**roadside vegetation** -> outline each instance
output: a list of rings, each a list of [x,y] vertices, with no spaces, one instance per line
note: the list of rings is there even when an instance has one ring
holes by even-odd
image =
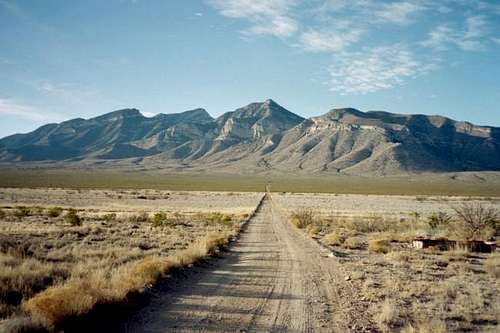
[[[409,212],[404,216],[385,215],[381,214],[362,218],[344,216],[340,218],[333,210],[331,216],[306,207],[290,211],[290,222],[298,228],[309,234],[325,247],[329,248],[349,279],[359,291],[359,297],[366,303],[372,314],[373,321],[382,332],[436,332],[497,331],[500,321],[500,253],[475,253],[465,246],[455,246],[444,252],[437,248],[416,249],[412,247],[412,242],[416,237],[439,238],[454,240],[491,240],[500,235],[500,215],[494,206],[473,202],[464,202],[453,207],[452,212],[439,211],[424,215],[418,212]]]
[[[119,304],[125,302],[131,295],[140,293],[149,288],[160,278],[166,276],[176,269],[191,265],[208,256],[215,255],[237,235],[242,224],[251,213],[233,214],[214,212],[193,212],[139,211],[134,213],[117,211],[105,211],[93,208],[14,206],[2,208],[0,216],[0,331],[16,332],[38,329],[53,331],[63,329],[66,320],[89,313],[99,304]]]

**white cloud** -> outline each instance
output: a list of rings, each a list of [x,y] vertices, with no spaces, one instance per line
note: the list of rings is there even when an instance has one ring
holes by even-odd
[[[380,90],[389,89],[402,84],[407,80],[423,74],[431,69],[431,65],[426,65],[416,60],[413,54],[407,49],[399,45],[377,47],[363,52],[349,53],[345,53],[335,59],[337,60],[330,67],[330,90],[344,95],[349,94],[363,94],[375,92]]]
[[[466,18],[465,23],[465,29],[455,29],[448,25],[442,25],[438,26],[428,34],[428,38],[420,44],[424,46],[433,48],[437,50],[447,50],[451,44],[465,51],[478,51],[483,49],[483,39],[487,34],[487,22],[483,16],[471,16]]]
[[[352,28],[347,30],[341,30],[330,32],[311,30],[302,34],[300,38],[301,44],[305,50],[315,52],[321,52],[328,51],[335,52],[342,51],[360,39],[362,32],[361,30]]]
[[[63,102],[69,105],[74,106],[86,105],[89,99],[93,99],[97,98],[99,94],[96,90],[84,87],[71,83],[57,83],[49,81],[37,81],[29,83],[33,86],[41,93],[45,96],[53,98],[61,102]]]
[[[5,115],[14,116],[30,120],[39,121],[45,121],[51,119],[53,115],[44,114],[33,107],[27,105],[21,104],[11,99],[0,98],[0,115]]]
[[[246,34],[271,35],[278,37],[288,37],[293,35],[298,29],[298,24],[290,15],[291,8],[296,4],[296,0],[212,0],[213,5],[219,10],[221,15],[232,18],[240,18],[248,20],[251,24],[250,28],[244,31]]]
[[[404,2],[396,2],[385,4],[378,10],[375,13],[376,17],[380,19],[381,21],[389,23],[393,23],[397,24],[406,25],[412,22],[411,16],[412,16],[416,13],[425,9],[422,5],[411,2],[406,1]]]
[[[477,16],[471,16],[466,18],[466,30],[464,34],[464,39],[480,38],[484,36],[485,35],[486,25],[486,21],[484,17],[479,15]]]

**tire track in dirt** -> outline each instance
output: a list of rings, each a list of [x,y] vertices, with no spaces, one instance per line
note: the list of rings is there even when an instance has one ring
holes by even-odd
[[[133,316],[119,331],[126,332],[149,332],[153,333],[168,332],[326,332],[371,331],[369,321],[356,305],[354,288],[344,279],[344,275],[338,270],[335,258],[328,258],[319,245],[296,230],[286,221],[286,217],[268,193],[262,204],[237,242],[223,258],[215,260],[209,267],[195,267],[186,276],[161,289],[151,303]]]

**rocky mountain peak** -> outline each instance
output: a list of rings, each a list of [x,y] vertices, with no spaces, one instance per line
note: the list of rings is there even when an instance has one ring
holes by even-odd
[[[4,163],[56,161],[63,163],[112,163],[118,159],[125,165],[135,159],[149,166],[173,165],[177,167],[204,170],[275,170],[305,172],[366,173],[390,175],[405,172],[433,172],[476,170],[500,170],[500,128],[475,125],[438,116],[396,114],[380,111],[362,112],[353,108],[333,109],[321,116],[305,119],[287,110],[271,99],[260,102],[252,103],[213,119],[205,109],[200,108],[178,113],[162,114],[149,118],[145,117],[136,109],[122,109],[91,119],[78,118],[57,124],[46,125],[30,133],[13,135],[0,140],[0,161]]]

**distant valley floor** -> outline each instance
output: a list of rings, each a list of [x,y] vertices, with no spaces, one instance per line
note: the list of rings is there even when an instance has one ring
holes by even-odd
[[[290,173],[262,173],[256,174],[201,172],[182,172],[165,170],[147,171],[121,169],[53,168],[24,168],[0,167],[0,187],[55,187],[72,188],[161,189],[184,191],[228,191],[261,192],[265,190],[266,184],[270,184],[272,192],[343,193],[366,194],[415,195],[451,195],[474,196],[500,196],[500,172],[469,172],[376,177],[318,174],[313,175]]]

